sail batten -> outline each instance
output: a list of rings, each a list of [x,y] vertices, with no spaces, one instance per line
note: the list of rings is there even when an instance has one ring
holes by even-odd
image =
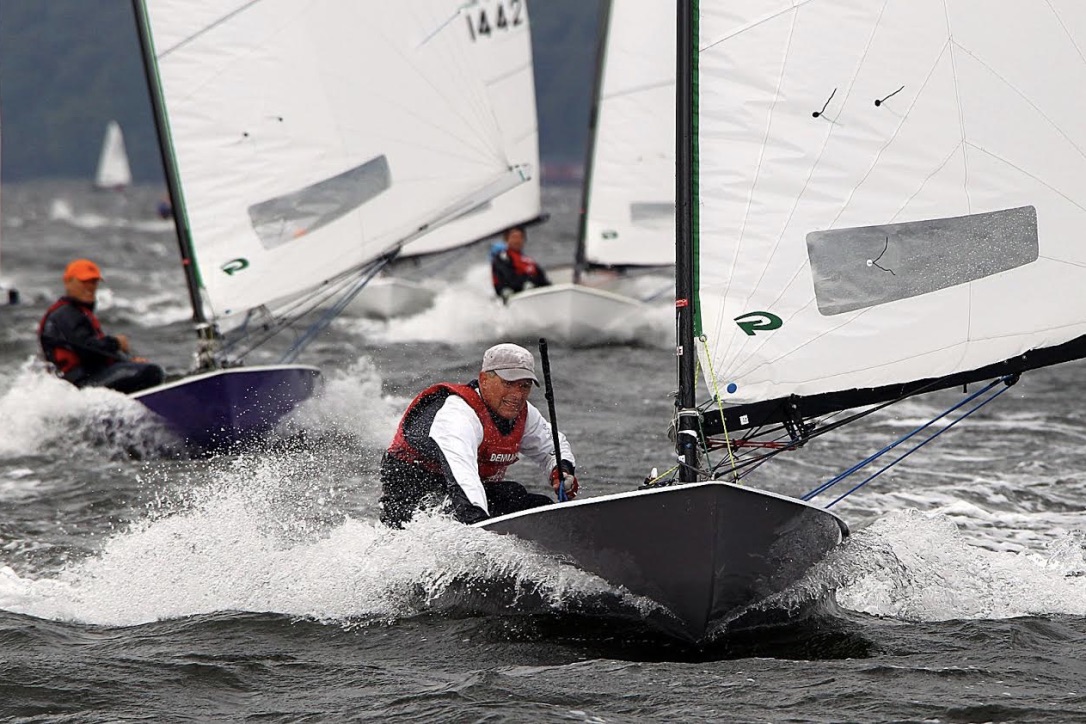
[[[898,397],[903,390],[946,387],[1079,358],[1086,329],[1082,233],[1086,225],[1086,129],[1081,122],[1086,102],[1066,90],[1086,81],[1086,9],[1070,3],[952,0],[824,1],[800,4],[782,0],[764,0],[701,8],[699,70],[711,95],[700,98],[699,297],[707,341],[701,356],[709,390],[749,419],[797,403],[805,416]],[[795,413],[774,412],[779,421]]]
[[[519,182],[486,199],[485,208],[434,224],[433,220],[517,167],[538,169],[538,148],[528,15],[524,4],[502,24],[479,23],[483,13],[495,13],[499,0],[488,0],[468,6],[455,0],[429,0],[391,5],[373,0],[345,3],[328,0],[306,3],[303,13],[290,0],[268,0],[261,3],[176,0],[147,0],[148,27],[159,52],[156,63],[186,214],[207,305],[226,318],[292,295],[303,294],[402,245],[403,255],[432,253],[468,243],[539,215],[538,173],[522,173]]]

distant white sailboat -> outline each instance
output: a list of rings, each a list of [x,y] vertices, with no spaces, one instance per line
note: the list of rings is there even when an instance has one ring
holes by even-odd
[[[95,187],[101,189],[122,190],[131,184],[132,179],[122,131],[117,121],[110,121],[106,129],[95,177]]]
[[[646,300],[657,295],[670,299],[674,259],[674,153],[675,43],[671,33],[659,32],[674,22],[674,7],[668,3],[607,3],[602,12],[593,130],[585,173],[580,234],[574,267],[550,271],[551,286],[525,290],[508,300],[512,314],[543,336],[575,345],[602,344],[627,341],[632,320],[643,318],[649,310]],[[657,289],[646,289],[644,271],[660,271],[666,276]]]
[[[533,59],[527,5],[516,4],[511,12],[499,3],[486,2],[458,11],[465,18],[477,61],[471,70],[484,90],[487,107],[494,116],[490,122],[495,139],[502,139],[501,144],[481,156],[496,158],[503,154],[532,170],[531,175],[516,187],[433,229],[423,229],[424,233],[403,245],[393,263],[381,274],[371,279],[349,304],[352,313],[384,320],[417,314],[432,306],[439,289],[426,280],[427,257],[470,245],[491,237],[509,227],[538,219],[541,211],[538,145],[538,119],[536,110]],[[439,125],[416,129],[411,141],[422,154],[442,143],[448,132]],[[406,261],[418,262],[411,272],[405,272]]]

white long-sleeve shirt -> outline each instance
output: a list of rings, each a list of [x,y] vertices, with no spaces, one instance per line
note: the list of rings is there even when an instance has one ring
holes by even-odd
[[[443,453],[457,483],[463,490],[469,501],[490,514],[483,483],[479,475],[477,461],[478,450],[484,439],[483,426],[476,413],[463,399],[456,395],[449,395],[434,417],[429,436],[437,445]],[[546,476],[555,466],[554,446],[550,424],[530,401],[527,405],[527,415],[519,452],[538,465]],[[573,452],[564,434],[559,430],[559,444],[563,460],[575,465]]]

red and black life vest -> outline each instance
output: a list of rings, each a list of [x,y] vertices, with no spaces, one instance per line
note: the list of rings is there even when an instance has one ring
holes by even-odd
[[[97,338],[105,337],[99,321],[91,308],[86,305],[77,303],[68,297],[63,297],[54,302],[43,316],[39,323],[38,334],[40,339],[47,320],[52,313],[65,306],[71,306],[77,309],[88,319]],[[48,361],[54,365],[61,374],[67,374],[82,364],[82,360],[75,351],[61,346],[51,346],[47,348],[43,344],[43,353]],[[106,364],[112,364],[114,360],[108,360]]]
[[[519,251],[506,247],[503,252],[509,260],[509,266],[515,278],[504,282],[514,284],[514,289],[521,289],[525,281],[534,281],[539,273],[538,264],[529,256]],[[496,288],[500,286],[503,280],[497,274],[492,265],[492,283]]]
[[[423,454],[411,445],[405,434],[404,425],[412,416],[413,411],[426,402],[434,395],[443,391],[456,395],[465,401],[475,412],[483,427],[484,436],[477,453],[477,462],[480,479],[486,484],[503,480],[507,469],[518,460],[521,440],[523,436],[527,414],[527,408],[522,409],[515,421],[512,430],[507,434],[502,434],[477,390],[471,386],[439,383],[424,390],[411,402],[402,418],[388,453],[402,462],[419,465],[429,472],[439,475],[443,473],[440,462]]]
[[[530,257],[519,251],[514,250],[510,248],[507,253],[512,264],[513,269],[517,274],[527,278],[535,277],[538,271],[537,263]]]

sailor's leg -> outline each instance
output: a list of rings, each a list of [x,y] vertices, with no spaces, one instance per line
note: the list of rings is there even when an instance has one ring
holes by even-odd
[[[550,497],[543,495],[528,492],[523,485],[513,481],[503,481],[495,483],[487,483],[485,486],[491,518],[497,516],[550,504],[554,502]]]
[[[382,484],[382,494],[379,500],[381,522],[388,526],[398,528],[411,519],[414,513],[433,499],[437,504],[445,498],[443,477],[431,474],[420,468],[394,458],[386,453],[382,459],[380,470],[380,477]]]
[[[157,365],[149,363],[123,362],[117,362],[90,376],[80,383],[80,387],[105,387],[125,393],[131,393],[161,384],[165,377],[164,371]]]

